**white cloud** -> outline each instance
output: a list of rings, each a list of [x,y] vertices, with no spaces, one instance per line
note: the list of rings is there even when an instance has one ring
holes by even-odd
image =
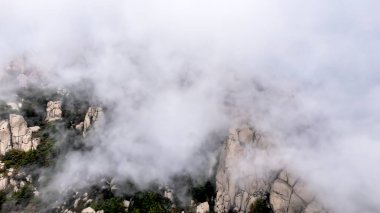
[[[25,55],[49,75],[53,84],[67,84],[87,76],[95,82],[97,95],[103,100],[116,103],[112,122],[107,130],[100,148],[87,155],[81,156],[74,154],[68,161],[59,181],[72,184],[78,171],[83,170],[90,176],[99,175],[102,171],[123,177],[132,177],[143,182],[158,178],[165,180],[171,175],[184,169],[197,173],[205,159],[198,155],[198,150],[210,145],[209,135],[214,132],[227,134],[227,129],[234,121],[245,118],[283,147],[284,158],[297,167],[300,174],[306,174],[317,192],[339,212],[378,211],[380,206],[376,200],[380,195],[380,187],[375,180],[380,174],[377,168],[380,157],[377,153],[379,147],[378,84],[380,17],[377,11],[380,5],[377,1],[302,1],[298,0],[284,1],[226,1],[127,1],[123,2],[113,1],[17,1],[2,2],[0,13],[0,62],[3,66],[14,57]]]

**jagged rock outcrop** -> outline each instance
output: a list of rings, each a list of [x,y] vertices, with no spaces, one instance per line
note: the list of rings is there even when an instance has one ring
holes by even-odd
[[[41,139],[33,137],[34,133],[39,131],[40,127],[37,126],[33,127],[27,127],[27,124],[24,118],[20,115],[10,114],[9,119],[0,121],[0,154],[4,154],[8,151],[12,149],[17,149],[25,151],[31,150],[36,148]]]
[[[216,188],[217,192],[215,206],[215,211],[220,213],[232,210],[246,212],[250,205],[255,202],[256,199],[266,196],[266,195],[270,188],[271,179],[268,179],[249,175],[242,177],[236,174],[235,170],[237,162],[239,162],[248,147],[254,147],[262,149],[265,148],[265,144],[262,143],[259,136],[258,137],[252,129],[247,128],[243,129],[232,129],[230,132],[229,137],[225,144],[219,160],[219,165],[216,176]]]
[[[24,172],[18,171],[12,168],[8,168],[3,174],[0,174],[0,190],[4,190],[8,189],[14,192],[20,191],[19,190],[19,189],[27,185],[32,186],[32,177]],[[36,187],[33,187],[33,192],[35,196],[38,196],[38,192]]]
[[[317,213],[315,212],[322,213],[328,212],[315,200],[314,194],[310,192],[307,186],[306,182],[289,174],[286,170],[283,170],[278,176],[276,180],[272,183],[271,187],[270,196],[270,203],[272,208],[275,213],[292,212]]]
[[[33,133],[38,132],[40,128],[40,127],[36,126],[27,128],[27,124],[23,116],[14,114],[10,114],[9,119],[10,126],[12,138],[12,148],[21,150],[26,151],[33,149],[36,149],[37,145],[39,144],[40,140],[39,138],[33,138]]]
[[[217,194],[215,204],[215,211],[220,213],[227,212],[231,210],[235,212],[248,212],[257,199],[263,199],[269,201],[268,206],[272,209],[274,213],[302,212],[307,213],[322,213],[326,212],[318,202],[313,194],[308,189],[306,182],[288,172],[284,169],[279,171],[271,171],[269,167],[265,174],[259,176],[253,175],[246,175],[235,172],[235,170],[238,165],[247,154],[247,150],[252,149],[263,151],[271,155],[271,149],[270,145],[265,143],[252,129],[248,128],[242,129],[232,129],[228,139],[225,143],[224,148],[220,156],[219,164],[216,176],[216,188]],[[241,172],[241,168],[236,170]]]
[[[5,153],[11,149],[12,149],[11,139],[11,135],[9,123],[9,120],[3,120],[1,121],[0,122],[0,154],[4,154]]]
[[[46,110],[47,114],[46,121],[49,122],[50,122],[62,119],[62,111],[61,106],[62,108],[62,102],[60,101],[50,101],[47,103],[47,107]]]
[[[92,128],[96,129],[100,129],[103,127],[104,117],[103,109],[100,107],[90,107],[87,112],[85,116],[85,119],[83,123],[83,135],[85,136],[91,127]]]

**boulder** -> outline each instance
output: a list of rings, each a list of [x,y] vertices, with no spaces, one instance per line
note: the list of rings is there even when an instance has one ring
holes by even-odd
[[[96,211],[90,207],[88,207],[84,209],[80,212],[83,213],[96,213]]]
[[[80,123],[76,125],[75,124],[75,129],[80,132],[82,132],[84,127],[84,122],[82,122]]]
[[[123,206],[127,209],[128,209],[130,205],[130,201],[126,200],[123,201]]]
[[[208,202],[206,202],[199,204],[196,208],[196,213],[208,213],[210,210]]]

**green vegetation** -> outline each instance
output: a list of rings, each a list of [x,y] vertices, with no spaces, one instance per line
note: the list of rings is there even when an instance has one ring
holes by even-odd
[[[44,124],[44,120],[46,116],[46,110],[47,104],[49,100],[54,100],[59,98],[57,93],[52,90],[36,87],[28,87],[18,90],[17,94],[19,98],[22,102],[22,107],[20,108],[20,112],[28,123],[28,126],[41,126]]]
[[[250,209],[250,213],[270,213],[272,212],[270,208],[268,207],[267,202],[265,199],[260,198],[256,200],[255,203],[253,203]]]
[[[24,151],[13,149],[0,156],[0,160],[4,163],[4,168],[2,172],[10,168],[19,169],[31,175],[33,179],[38,178],[39,173],[38,169],[42,167],[51,167],[47,169],[53,169],[57,158],[64,155],[73,150],[85,150],[90,148],[83,143],[83,135],[72,127],[83,121],[91,101],[93,100],[92,95],[94,90],[91,84],[81,82],[81,84],[75,87],[76,93],[58,94],[55,89],[51,89],[30,86],[17,91],[18,101],[22,103],[21,108],[17,111],[13,110],[6,102],[0,100],[0,120],[9,118],[9,114],[19,114],[23,116],[29,126],[40,126],[41,130],[33,134],[33,138],[39,137],[42,140],[35,150]],[[33,198],[33,185],[28,185],[23,187],[18,191],[14,193],[10,190],[0,191],[0,212],[20,212],[30,208],[37,208],[40,202],[37,198]],[[92,206],[95,209],[101,209],[107,212],[124,212],[123,198],[115,197],[109,189],[109,196],[102,193],[95,200]],[[56,100],[62,100],[62,120],[53,122],[45,122],[47,103]],[[43,182],[39,182],[36,184],[46,184],[49,178]],[[30,211],[31,212],[38,212],[38,210]]]
[[[33,190],[29,185],[25,185],[12,195],[12,198],[16,201],[16,205],[26,206],[31,200],[34,196]]]
[[[204,202],[211,201],[214,196],[215,198],[215,189],[213,185],[212,185],[210,181],[207,181],[205,184],[200,186],[194,187],[191,190],[192,197],[195,202],[199,202],[200,203]]]
[[[163,213],[170,212],[171,210],[171,204],[170,200],[157,193],[150,191],[146,191],[142,192],[139,192],[134,195],[128,212],[133,213]]]
[[[62,114],[66,128],[69,128],[76,124],[80,123],[80,122],[84,121],[85,116],[90,105],[87,101],[80,100],[79,97],[73,97],[72,95],[68,95],[70,96],[65,97],[63,102],[62,109]]]
[[[38,145],[36,150],[25,151],[19,150],[14,149],[7,152],[6,152],[4,156],[0,157],[1,161],[5,164],[5,168],[18,168],[30,165],[36,165],[44,167],[51,165],[55,154],[53,150],[54,142],[54,141],[50,139],[48,140],[43,141]]]
[[[76,93],[70,93],[64,96],[62,106],[62,115],[66,129],[72,127],[72,125],[77,124],[84,121],[85,115],[87,111],[90,106],[90,102],[94,100],[93,99],[94,85],[89,81],[85,80],[79,85],[74,85],[71,87],[75,88]]]
[[[121,212],[125,212],[125,208],[123,205],[123,200],[122,198],[118,198],[114,197],[112,198],[111,198],[103,200],[99,200],[93,203],[91,206],[94,210],[98,211],[100,210],[104,210],[105,213],[112,213]]]
[[[0,192],[0,207],[5,203],[7,199],[7,195],[8,193],[6,191],[2,190]]]
[[[7,152],[6,153],[2,158],[2,160],[4,163],[6,168],[16,167],[17,168],[22,167],[28,164],[29,164],[30,160],[32,157],[32,152],[25,152],[21,150],[16,150],[14,149]]]

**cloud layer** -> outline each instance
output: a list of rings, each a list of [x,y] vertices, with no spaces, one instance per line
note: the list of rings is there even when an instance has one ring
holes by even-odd
[[[57,183],[65,186],[87,180],[82,174],[93,177],[106,173],[121,178],[129,177],[143,184],[152,180],[167,180],[171,175],[184,171],[201,175],[214,155],[207,152],[227,133],[230,126],[246,123],[252,124],[281,148],[281,158],[308,178],[321,199],[339,212],[379,212],[380,186],[375,179],[380,176],[379,133],[379,93],[380,17],[377,10],[380,6],[377,1],[303,1],[297,0],[285,1],[213,1],[171,1],[77,1],[67,0],[52,2],[37,0],[30,2],[17,0],[3,3],[0,12],[0,63],[3,67],[14,58],[24,56],[44,72],[52,85],[66,86],[86,78],[95,83],[95,94],[106,103],[112,103],[111,120],[97,147],[87,154],[72,153],[64,164],[62,173],[57,175]]]

